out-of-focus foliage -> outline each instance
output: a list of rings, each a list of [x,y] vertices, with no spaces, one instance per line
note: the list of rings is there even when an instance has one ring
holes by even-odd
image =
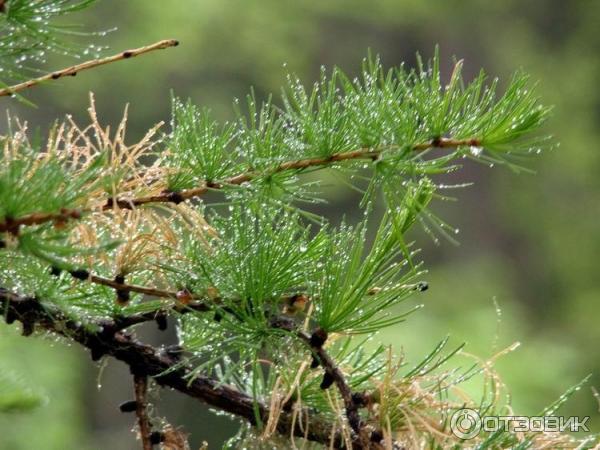
[[[3,362],[2,370],[6,369],[9,374],[16,374],[17,386],[24,387],[31,399],[42,403],[32,410],[9,413],[0,413],[0,428],[3,432],[0,442],[0,447],[18,450],[27,450],[34,448],[60,449],[67,448],[77,441],[77,448],[88,449],[85,416],[88,405],[81,401],[84,388],[82,377],[85,369],[81,364],[77,354],[61,342],[56,344],[43,339],[35,340],[22,347],[22,338],[14,327],[3,326],[0,330],[0,358]]]
[[[141,60],[134,71],[123,64],[64,81],[59,89],[48,87],[31,95],[40,109],[19,114],[44,124],[55,118],[58,111],[77,113],[87,107],[86,91],[93,89],[101,100],[101,112],[117,120],[123,102],[131,101],[137,114],[133,125],[140,136],[153,122],[169,117],[171,87],[181,97],[193,96],[197,103],[211,107],[217,115],[231,120],[229,105],[232,93],[243,97],[249,84],[254,85],[258,99],[277,88],[288,69],[308,80],[317,77],[321,63],[352,69],[369,47],[381,55],[386,66],[412,60],[415,51],[426,51],[438,42],[444,55],[455,54],[465,58],[465,74],[474,76],[473,70],[484,66],[488,72],[506,75],[520,65],[539,82],[539,93],[555,107],[549,127],[562,143],[561,151],[551,152],[536,160],[537,176],[501,177],[483,167],[470,166],[467,173],[476,186],[460,192],[461,212],[444,211],[443,217],[465,236],[460,247],[430,245],[424,250],[431,272],[424,310],[394,332],[386,331],[386,339],[404,347],[408,358],[418,359],[448,331],[456,342],[468,341],[468,351],[481,356],[493,353],[510,341],[521,340],[521,348],[498,362],[500,373],[511,389],[516,410],[533,414],[593,370],[592,385],[599,386],[597,354],[600,284],[594,263],[600,248],[600,239],[596,219],[600,202],[599,157],[592,144],[600,138],[598,127],[600,95],[595,87],[600,74],[598,25],[600,6],[597,2],[548,0],[491,2],[399,1],[355,2],[272,1],[256,2],[186,1],[174,6],[137,0],[119,4],[115,15],[115,2],[104,0],[87,19],[94,28],[120,26],[120,30],[105,40],[116,49],[164,37],[178,37],[183,43],[177,52]],[[595,415],[598,406],[585,386],[566,406],[565,414]],[[502,312],[499,326],[493,300],[494,296]],[[66,61],[50,60],[54,67]],[[442,67],[448,80],[450,67]],[[116,428],[129,426],[118,421]]]
[[[22,378],[11,372],[1,369],[0,372],[0,413],[4,413],[28,411],[37,407],[42,404],[43,398],[41,394],[36,392],[22,380]]]

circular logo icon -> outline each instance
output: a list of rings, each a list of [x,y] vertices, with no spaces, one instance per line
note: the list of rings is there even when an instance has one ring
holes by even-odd
[[[452,433],[456,436],[462,439],[470,439],[478,435],[482,427],[481,418],[477,411],[470,409],[459,409],[452,416],[450,425]]]

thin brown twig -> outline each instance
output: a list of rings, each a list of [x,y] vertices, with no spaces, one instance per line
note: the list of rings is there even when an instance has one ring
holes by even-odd
[[[32,213],[16,219],[10,218],[5,218],[4,221],[0,222],[0,232],[7,232],[17,235],[20,227],[25,226],[36,225],[48,222],[54,222],[57,224],[63,223],[70,219],[78,219],[81,217],[81,213],[75,209],[69,209],[63,208],[59,213]]]
[[[150,438],[151,432],[151,427],[147,412],[147,393],[148,381],[145,375],[134,374],[134,389],[136,405],[136,413],[141,441],[143,450],[152,450],[153,445]]]
[[[364,148],[352,151],[336,153],[328,157],[322,158],[310,158],[285,162],[267,172],[249,171],[230,177],[218,182],[208,182],[201,186],[176,192],[165,192],[155,195],[130,199],[113,199],[108,202],[103,209],[111,209],[115,203],[121,208],[128,209],[150,203],[177,203],[200,196],[211,190],[217,190],[229,186],[240,185],[261,176],[270,175],[289,170],[299,170],[327,165],[338,162],[361,159],[377,159],[385,149],[376,149]],[[478,146],[482,142],[477,138],[460,139],[446,138],[438,138],[427,142],[413,145],[412,149],[416,151],[422,151],[432,148],[447,148],[465,146]]]
[[[89,273],[87,280],[95,284],[102,285],[112,288],[118,291],[133,292],[139,293],[154,297],[160,298],[177,299],[177,292],[173,291],[159,289],[151,287],[121,283],[115,281],[111,279]]]
[[[313,350],[325,370],[333,379],[342,397],[346,411],[348,421],[351,427],[356,433],[360,435],[362,424],[358,410],[358,406],[354,400],[352,391],[346,380],[344,375],[328,353],[322,346],[317,347],[313,346]],[[303,332],[298,332],[298,336],[305,342],[310,344],[310,336]]]
[[[224,312],[231,312],[230,308],[223,305],[223,299],[219,297],[211,297],[198,295],[185,290],[176,292],[168,290],[163,290],[151,287],[121,283],[111,279],[95,275],[86,270],[75,270],[67,272],[76,279],[110,287],[116,291],[135,292],[144,294],[153,297],[177,300],[176,302],[161,309],[153,311],[120,317],[115,321],[118,330],[124,329],[137,324],[152,321],[173,311],[182,314],[193,312],[207,312],[213,310],[215,306],[221,306]],[[284,311],[294,307],[288,303],[302,297],[305,302],[312,300],[301,291],[296,293],[282,296],[278,299],[284,306]],[[405,286],[415,290],[424,290],[421,282]],[[380,292],[382,288],[374,287],[367,291],[367,295],[375,295]],[[185,292],[186,301],[181,301],[179,293]]]
[[[67,272],[75,279],[109,287],[118,292],[134,292],[139,293],[153,297],[177,300],[177,302],[173,307],[169,308],[179,312],[185,309],[192,309],[198,311],[207,311],[211,309],[207,303],[209,301],[218,306],[220,298],[212,298],[196,295],[186,290],[176,291],[165,290],[152,287],[124,283],[108,278],[96,275],[84,269],[82,270],[71,270]],[[185,301],[180,297],[182,292],[185,296]],[[146,320],[154,320],[150,318]]]
[[[9,96],[25,89],[30,88],[46,81],[56,80],[66,76],[75,76],[78,72],[94,68],[99,66],[134,57],[157,50],[177,46],[179,42],[173,39],[166,39],[146,46],[124,51],[114,55],[103,58],[90,60],[32,79],[23,82],[15,85],[0,89],[0,96]]]
[[[326,333],[320,329],[311,335],[302,330],[298,330],[296,325],[293,321],[286,318],[279,317],[272,321],[273,326],[293,333],[310,348],[313,353],[318,359],[326,374],[332,379],[341,395],[344,405],[348,422],[355,433],[357,439],[361,440],[365,438],[363,431],[364,424],[362,423],[359,412],[359,405],[355,400],[354,394],[351,388],[347,382],[344,375],[335,362],[324,348],[323,345],[327,337]]]
[[[284,162],[267,173],[255,172],[245,172],[218,182],[205,183],[201,186],[176,192],[164,192],[156,195],[126,199],[109,199],[102,208],[104,211],[113,209],[115,205],[123,209],[132,209],[138,206],[154,203],[177,203],[201,196],[210,190],[217,190],[229,186],[240,185],[261,176],[278,173],[288,170],[299,170],[313,167],[317,167],[338,162],[361,159],[375,159],[381,155],[383,149],[360,149],[354,151],[337,153],[325,158],[313,158]],[[9,231],[16,234],[20,225],[35,225],[63,218],[63,213],[58,214],[44,213],[34,213],[29,215],[0,222],[0,232]],[[425,143],[415,144],[412,148],[417,151],[422,151],[432,148],[448,148],[464,146],[477,146],[481,143],[480,139],[474,138],[463,139],[439,138]],[[91,208],[76,210],[70,210],[80,215],[91,212]]]

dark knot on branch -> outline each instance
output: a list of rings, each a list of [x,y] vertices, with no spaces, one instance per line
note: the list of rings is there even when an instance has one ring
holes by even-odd
[[[311,347],[319,349],[320,348],[324,345],[328,338],[328,334],[326,331],[319,327],[311,334],[309,344],[310,342]]]

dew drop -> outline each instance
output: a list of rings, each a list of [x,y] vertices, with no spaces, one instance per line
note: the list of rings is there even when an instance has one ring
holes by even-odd
[[[470,150],[469,148],[471,154],[476,157],[480,156],[483,150],[483,148],[478,146],[470,146]]]

